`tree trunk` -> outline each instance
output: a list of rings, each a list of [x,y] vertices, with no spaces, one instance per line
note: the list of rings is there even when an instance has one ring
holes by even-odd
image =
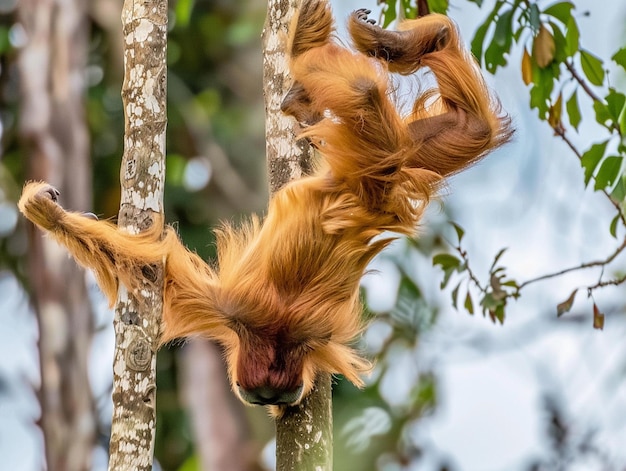
[[[290,180],[299,178],[308,173],[311,167],[309,146],[305,141],[296,142],[293,119],[286,116],[280,111],[280,104],[289,87],[288,59],[286,53],[286,39],[288,35],[288,29],[299,2],[282,0],[269,0],[266,20],[263,32],[264,63],[264,91],[266,106],[266,154],[270,192],[274,193]],[[276,443],[277,471],[328,471],[332,469],[332,404],[330,375],[321,375],[317,378],[315,388],[300,406],[290,408],[276,421],[277,438]]]
[[[318,376],[313,390],[298,407],[288,408],[284,415],[277,421],[276,426],[277,434],[276,438],[277,448],[276,452],[277,466],[277,471],[332,471],[333,450],[332,417],[332,398],[331,375],[325,374]]]
[[[122,193],[118,222],[120,229],[136,234],[154,224],[162,224],[165,163],[167,0],[138,1],[126,0],[123,7],[122,20],[124,39],[124,79],[122,94],[125,117],[124,151],[120,174]],[[162,312],[163,265],[143,267],[144,286],[140,293],[129,293],[120,286],[115,313],[114,326],[116,337],[116,347],[114,360],[113,417],[111,436],[109,469],[113,471],[134,470],[150,470],[152,466],[156,420],[156,356]]]
[[[300,3],[299,1],[273,0],[268,0],[268,6],[267,15],[262,35],[263,45],[263,87],[265,100],[266,118],[266,157],[268,169],[268,178],[270,194],[274,193],[291,180],[297,179],[308,173],[311,169],[310,154],[310,146],[304,141],[297,141],[294,129],[294,120],[282,113],[280,106],[284,96],[291,85],[289,77],[286,37],[288,37],[288,27]]]
[[[20,52],[19,63],[22,96],[20,122],[20,132],[29,150],[29,178],[51,182],[61,191],[63,204],[78,210],[88,211],[92,200],[90,175],[89,144],[84,107],[85,76],[88,36],[85,0],[24,0],[18,3],[19,20],[29,41]],[[42,413],[41,422],[45,444],[45,457],[49,471],[81,471],[89,469],[95,433],[95,418],[87,370],[87,363],[92,331],[92,318],[83,271],[64,252],[60,246],[33,230],[30,235],[29,268],[33,301],[39,325],[39,347],[41,374],[40,400]]]

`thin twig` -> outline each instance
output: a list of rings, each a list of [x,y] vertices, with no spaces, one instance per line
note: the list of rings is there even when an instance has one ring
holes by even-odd
[[[594,285],[586,287],[588,293],[590,293],[595,290],[601,288],[608,286],[617,286],[625,282],[626,282],[626,274],[622,276],[611,280],[601,281],[600,281]]]
[[[564,128],[559,126],[554,128],[555,134],[559,136],[570,148],[578,158],[582,161],[582,156],[580,153],[571,141],[566,135],[566,132]],[[615,208],[623,225],[626,226],[626,216],[620,205],[620,203],[614,200],[606,189],[602,189],[601,192],[607,197],[609,201]]]
[[[527,280],[517,286],[514,292],[507,293],[507,297],[515,297],[519,295],[522,289],[531,284],[564,275],[564,274],[595,267],[603,267],[609,264],[626,249],[626,236],[618,248],[610,255],[606,259],[588,262],[575,266]],[[481,293],[487,293],[487,288],[483,286],[479,279],[471,268],[469,262],[469,258],[466,251],[459,245],[453,248],[458,252],[465,264],[465,268],[470,280],[477,288]],[[590,292],[596,289],[611,285],[619,285],[626,282],[626,275],[612,280],[600,281],[596,284],[586,288]]]
[[[578,73],[571,63],[567,61],[563,61],[566,67],[572,76],[584,90],[590,98],[591,98],[595,101],[602,102],[603,100],[594,93],[594,92]]]
[[[468,274],[471,280],[479,290],[483,293],[487,293],[487,288],[483,287],[480,281],[470,267],[469,263],[469,259],[466,251],[462,249],[460,245],[455,247],[455,248],[462,258],[465,264],[465,270]]]
[[[525,287],[536,282],[560,276],[571,272],[599,266],[605,266],[611,263],[626,247],[626,237],[617,249],[609,256],[603,260],[598,260],[591,262],[584,263],[578,266],[572,267],[556,272],[540,276],[526,281],[520,284],[516,292],[518,292]]]

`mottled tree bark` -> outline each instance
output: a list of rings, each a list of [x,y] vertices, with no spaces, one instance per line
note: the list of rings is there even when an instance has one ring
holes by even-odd
[[[265,99],[266,119],[266,157],[268,169],[268,177],[270,193],[274,193],[290,180],[297,179],[308,173],[311,168],[309,144],[304,141],[297,141],[294,128],[295,121],[281,112],[280,106],[284,96],[291,85],[288,67],[288,59],[286,52],[289,25],[300,2],[296,0],[268,0],[268,6],[267,15],[262,35],[263,43],[263,87]]]
[[[125,0],[122,13],[124,41],[124,79],[122,94],[125,117],[124,151],[121,168],[122,197],[118,220],[119,229],[136,234],[154,224],[162,224],[164,179],[165,173],[166,83],[167,0],[145,0],[141,2]],[[115,311],[114,327],[116,336],[113,397],[114,408],[111,435],[109,469],[113,471],[134,470],[150,470],[152,466],[156,420],[155,406],[156,392],[156,356],[162,312],[163,265],[143,267],[144,287],[136,293],[129,293],[121,286]]]
[[[276,440],[277,446],[276,454],[277,464],[277,471],[332,471],[333,448],[332,421],[332,402],[331,379],[330,375],[324,374],[317,377],[314,389],[299,406],[289,408],[281,418],[277,420],[276,428],[277,432]]]
[[[263,32],[264,62],[264,89],[266,108],[266,152],[270,192],[274,193],[290,180],[300,178],[310,170],[310,150],[307,142],[297,142],[294,129],[294,120],[284,115],[280,109],[281,102],[290,85],[286,50],[288,34],[288,27],[300,2],[284,0],[269,0],[266,20]],[[331,379],[329,375],[321,375],[317,378],[315,388],[300,406],[289,408],[276,422],[277,438],[276,443],[277,471],[326,471],[332,469],[332,412]]]
[[[24,0],[18,3],[19,19],[28,41],[21,50],[18,62],[22,95],[20,119],[20,132],[29,151],[28,179],[45,180],[53,184],[60,190],[63,204],[77,210],[89,210],[92,200],[90,175],[89,142],[83,101],[86,86],[84,72],[87,60],[88,33],[85,0]],[[40,399],[42,414],[40,423],[43,431],[47,469],[51,471],[89,470],[95,432],[95,418],[87,371],[87,363],[92,331],[92,319],[83,271],[67,255],[64,249],[50,239],[42,238],[40,231],[30,231],[29,270],[33,301],[39,324],[39,348],[41,372]]]

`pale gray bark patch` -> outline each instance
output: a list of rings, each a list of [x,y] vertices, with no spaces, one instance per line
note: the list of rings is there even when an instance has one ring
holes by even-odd
[[[277,462],[277,471],[327,471],[332,470],[333,451],[331,376],[325,374],[318,376],[314,390],[309,394],[299,406],[288,408],[277,422],[276,452]]]
[[[280,105],[291,84],[288,68],[288,60],[286,52],[288,37],[288,28],[299,4],[297,1],[277,0],[269,0],[267,16],[263,32],[264,60],[264,90],[266,109],[266,145],[269,187],[272,194],[292,180],[300,178],[311,169],[310,148],[305,141],[297,141],[294,129],[295,121],[281,112]],[[314,389],[299,407],[288,408],[276,422],[277,438],[276,447],[277,471],[332,471],[332,403],[330,375],[319,375]]]
[[[123,7],[122,20],[124,39],[124,82],[122,88],[122,97],[125,114],[124,152],[120,173],[122,188],[121,204],[118,221],[121,230],[137,233],[162,220],[163,198],[165,171],[166,77],[167,1],[157,0],[137,2],[126,0]],[[143,286],[136,292],[128,293],[124,287],[120,287],[115,313],[114,326],[116,337],[116,348],[114,361],[113,416],[110,447],[109,470],[151,470],[153,458],[156,420],[156,357],[162,312],[163,266],[152,266],[144,273]]]
[[[286,49],[288,38],[288,28],[299,3],[295,1],[279,0],[269,0],[266,20],[262,36],[264,49],[263,65],[264,69],[264,90],[266,114],[266,155],[268,166],[268,180],[270,192],[274,193],[290,180],[301,178],[310,169],[309,156],[309,145],[305,142],[298,142],[295,135],[293,119],[283,114],[280,109],[281,102],[291,84],[288,67],[288,59],[286,55]]]

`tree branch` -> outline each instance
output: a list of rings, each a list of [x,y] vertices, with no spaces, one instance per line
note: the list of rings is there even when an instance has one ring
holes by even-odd
[[[561,126],[554,128],[555,134],[559,136],[570,148],[580,161],[582,161],[582,155],[577,149],[571,141],[566,135],[565,129]],[[626,216],[619,203],[613,199],[609,193],[606,189],[602,189],[601,191],[608,199],[610,203],[614,206],[623,225],[626,226]]]
[[[617,249],[610,255],[606,259],[589,262],[576,266],[561,270],[560,271],[544,275],[528,280],[520,284],[517,290],[518,292],[525,287],[531,284],[544,280],[560,276],[572,272],[594,267],[605,266],[611,263],[626,247],[626,237]]]
[[[596,95],[586,82],[582,78],[578,73],[571,63],[567,61],[563,61],[566,67],[572,76],[578,83],[592,100],[602,102],[602,99]]]
[[[600,281],[594,285],[586,287],[588,293],[590,293],[595,290],[601,288],[608,286],[617,286],[626,282],[626,274],[622,276],[611,280],[601,281]]]

